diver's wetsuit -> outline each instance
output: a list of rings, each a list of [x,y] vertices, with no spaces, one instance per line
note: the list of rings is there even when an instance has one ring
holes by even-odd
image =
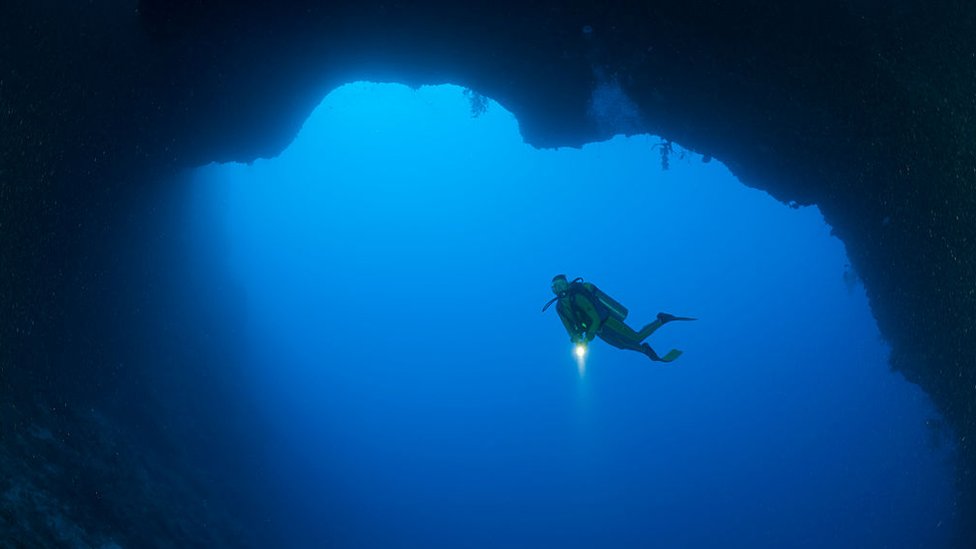
[[[670,351],[663,360],[648,344],[642,342],[669,319],[670,315],[659,315],[658,319],[644,327],[639,333],[635,331],[623,322],[610,315],[605,307],[600,307],[594,302],[592,286],[588,283],[574,282],[564,296],[558,299],[556,309],[559,316],[574,343],[579,342],[585,336],[588,342],[596,335],[612,346],[622,349],[638,351],[648,356],[651,360],[668,362],[680,355],[681,351]]]

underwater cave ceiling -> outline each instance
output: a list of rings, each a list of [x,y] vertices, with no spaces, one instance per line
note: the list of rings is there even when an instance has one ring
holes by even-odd
[[[492,97],[517,116],[525,141],[539,147],[578,146],[619,132],[656,134],[724,162],[747,185],[766,190],[781,201],[817,205],[841,239],[866,289],[881,331],[893,347],[892,366],[925,389],[958,432],[963,460],[958,469],[963,494],[973,495],[976,458],[976,246],[976,8],[961,2],[806,1],[525,1],[520,3],[435,1],[141,1],[136,11],[129,1],[113,0],[92,4],[69,2],[58,8],[27,1],[5,2],[0,11],[0,144],[0,191],[3,391],[19,396],[69,379],[74,391],[97,375],[64,372],[66,353],[51,351],[74,343],[62,330],[77,303],[69,297],[86,283],[81,239],[110,233],[109,214],[138,182],[210,161],[248,160],[280,153],[321,98],[339,84],[362,79],[420,84],[457,83]],[[593,109],[594,90],[620,90],[640,111],[637,119],[618,94]],[[649,151],[648,170],[659,169]]]

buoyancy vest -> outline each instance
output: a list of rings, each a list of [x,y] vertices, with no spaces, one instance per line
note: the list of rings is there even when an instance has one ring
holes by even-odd
[[[580,279],[579,283],[575,281],[571,285],[571,292],[574,286],[576,286],[575,291],[584,295],[593,305],[600,316],[602,322],[612,317],[622,322],[628,314],[628,310],[621,304],[598,288],[597,286],[591,283],[584,282]]]
[[[576,278],[570,284],[567,290],[551,300],[543,308],[543,312],[554,302],[560,298],[568,296],[574,299],[569,300],[570,305],[573,309],[572,313],[578,318],[585,316],[584,312],[575,304],[575,297],[580,294],[590,301],[599,315],[602,322],[612,317],[620,321],[624,320],[628,314],[628,309],[591,283],[583,282],[583,278]]]

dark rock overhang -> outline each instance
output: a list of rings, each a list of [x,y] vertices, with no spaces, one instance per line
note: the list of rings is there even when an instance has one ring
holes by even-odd
[[[144,0],[137,7],[123,0],[50,7],[20,0],[3,4],[0,26],[0,361],[3,396],[97,392],[98,361],[68,366],[67,347],[111,334],[107,318],[88,334],[63,329],[79,305],[72,297],[93,280],[79,241],[112,233],[105,219],[135,181],[202,163],[273,156],[285,147],[313,107],[336,85],[360,79],[422,84],[457,83],[496,99],[517,116],[526,141],[539,147],[574,146],[608,137],[615,130],[655,133],[724,162],[745,184],[766,190],[781,201],[818,205],[846,249],[864,284],[881,331],[893,348],[892,367],[927,391],[958,434],[961,523],[976,524],[973,509],[976,421],[976,96],[976,9],[961,3],[846,1],[546,1],[518,3],[437,1],[371,2]],[[588,114],[598,86],[617,87],[640,108],[639,125],[607,127]]]

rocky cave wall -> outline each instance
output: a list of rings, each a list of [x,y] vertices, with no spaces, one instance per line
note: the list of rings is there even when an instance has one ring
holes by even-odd
[[[130,313],[109,299],[119,281],[104,276],[92,248],[109,257],[120,227],[116,220],[134,195],[181,169],[208,162],[272,157],[286,146],[312,108],[335,86],[361,79],[421,84],[457,83],[494,98],[516,115],[526,141],[538,147],[576,146],[621,132],[652,132],[724,162],[747,185],[763,189],[782,201],[818,205],[840,238],[866,288],[876,320],[893,350],[892,367],[927,390],[958,435],[959,522],[975,525],[976,407],[976,124],[976,10],[962,2],[844,0],[796,2],[758,1],[585,1],[467,2],[150,0],[63,4],[10,0],[0,8],[0,374],[3,397],[28,409],[39,402],[98,401],[109,388],[138,387],[138,380],[109,367]],[[619,90],[637,107],[637,117],[621,101],[596,104],[606,116],[594,117],[594,90]]]

